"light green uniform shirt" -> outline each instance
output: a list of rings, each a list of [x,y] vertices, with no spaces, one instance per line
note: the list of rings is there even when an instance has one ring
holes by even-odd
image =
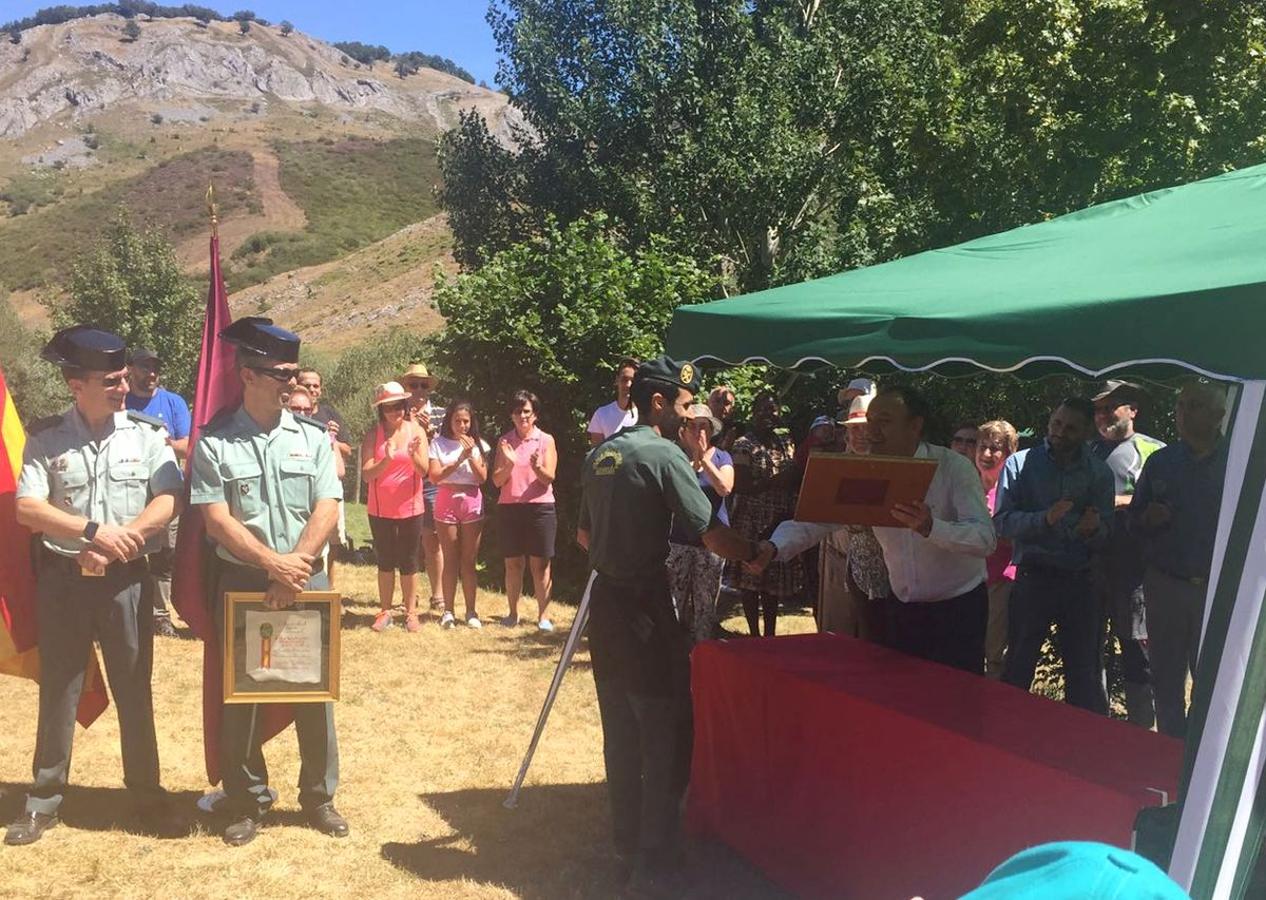
[[[167,433],[161,422],[126,411],[115,412],[102,438],[94,438],[77,407],[65,413],[33,424],[24,451],[24,458],[16,496],[40,498],[65,511],[103,524],[126,525],[138,517],[155,495],[180,493],[183,481],[174,453],[167,443]],[[41,535],[43,546],[55,553],[73,557],[90,543],[81,538],[62,539]],[[153,553],[161,547],[161,534],[147,542],[144,553]]]
[[[264,431],[241,406],[235,411],[211,421],[194,447],[190,502],[193,506],[227,502],[232,517],[243,524],[262,543],[279,554],[292,552],[319,499],[342,499],[342,487],[336,474],[332,448],[326,430],[313,421],[296,417],[283,409],[278,424],[270,431]],[[217,554],[227,561],[243,564],[222,547],[217,547]]]

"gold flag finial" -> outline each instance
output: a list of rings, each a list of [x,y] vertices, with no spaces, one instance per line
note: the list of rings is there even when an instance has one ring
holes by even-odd
[[[218,214],[215,201],[213,185],[209,184],[206,194],[206,203],[211,222],[212,232],[213,236],[218,236]]]

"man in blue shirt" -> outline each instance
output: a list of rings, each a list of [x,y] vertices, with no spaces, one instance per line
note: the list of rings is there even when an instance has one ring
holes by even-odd
[[[1221,391],[1209,384],[1194,384],[1181,391],[1175,412],[1179,441],[1151,454],[1141,473],[1128,512],[1142,540],[1147,567],[1144,577],[1144,592],[1147,599],[1148,631],[1158,730],[1179,739],[1186,734],[1186,679],[1195,673],[1227,459],[1227,447],[1220,431],[1226,404]]]
[[[1114,507],[1114,479],[1108,467],[1091,453],[1087,443],[1095,431],[1093,405],[1083,398],[1068,398],[1051,414],[1045,443],[1008,458],[997,489],[994,522],[998,536],[1012,541],[1017,574],[1009,604],[1008,647],[1001,680],[1029,691],[1040,651],[1053,623],[1065,673],[1065,698],[1068,703],[1106,715],[1106,696],[1099,677],[1100,615],[1090,578],[1091,554],[1105,542]]]
[[[175,453],[179,467],[183,469],[187,455],[191,424],[190,409],[182,397],[159,386],[162,365],[158,354],[150,348],[135,348],[129,353],[127,366],[129,389],[125,402],[126,408],[161,421],[167,432],[167,443]],[[172,565],[177,525],[175,517],[165,531],[158,550],[150,555],[150,568],[143,582],[143,591],[154,616],[154,635],[171,637],[176,635],[170,616]]]

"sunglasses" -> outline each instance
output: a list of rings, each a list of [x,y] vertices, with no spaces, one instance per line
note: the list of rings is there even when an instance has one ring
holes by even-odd
[[[127,374],[115,374],[117,375],[103,376],[100,381],[104,387],[109,388],[116,387],[129,380]]]
[[[296,369],[269,367],[263,367],[249,366],[252,370],[268,377],[278,382],[288,382],[296,378]]]
[[[397,412],[404,413],[407,409],[407,404],[404,402],[393,402],[395,403],[384,404],[379,407],[383,412]]]
[[[429,386],[429,382],[422,380],[406,380],[403,384],[404,387],[409,390],[415,390],[424,389]]]

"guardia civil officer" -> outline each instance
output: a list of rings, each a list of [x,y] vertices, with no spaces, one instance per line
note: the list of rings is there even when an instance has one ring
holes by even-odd
[[[673,517],[713,551],[731,560],[754,560],[758,546],[713,520],[712,507],[676,438],[700,384],[693,366],[662,357],[639,365],[630,391],[638,421],[592,448],[582,469],[583,498],[577,539],[588,551],[593,575],[588,635],[604,737],[604,756],[617,852],[635,880],[653,888],[672,878],[680,847],[678,813],[688,776],[691,733],[687,637],[675,616],[666,567]]]
[[[151,691],[153,614],[141,601],[147,553],[158,550],[158,540],[176,513],[183,480],[161,420],[124,409],[128,387],[123,340],[113,334],[81,325],[57,331],[40,356],[59,366],[75,402],[68,411],[31,424],[16,496],[16,519],[39,536],[36,549],[38,642],[40,662],[38,729],[33,767],[34,779],[21,817],[8,828],[4,841],[11,845],[31,844],[56,824],[68,777],[77,710],[94,639],[100,644],[119,720],[125,785],[134,797],[144,830],[167,835],[176,830],[160,781]]]
[[[322,565],[322,551],[337,521],[341,486],[337,478],[330,441],[322,423],[294,415],[282,405],[298,374],[299,337],[264,318],[246,317],[233,323],[219,335],[236,346],[237,372],[243,387],[242,404],[211,420],[194,449],[190,503],[201,507],[215,554],[211,603],[222,626],[224,592],[239,591],[264,592],[270,608],[292,606],[299,591],[329,587]],[[237,847],[253,840],[272,802],[255,704],[226,704],[223,709],[220,757],[226,807],[232,820],[223,833],[224,842]],[[350,829],[331,803],[339,775],[332,703],[301,703],[293,707],[300,753],[299,800],[312,825],[326,835],[345,837]]]

